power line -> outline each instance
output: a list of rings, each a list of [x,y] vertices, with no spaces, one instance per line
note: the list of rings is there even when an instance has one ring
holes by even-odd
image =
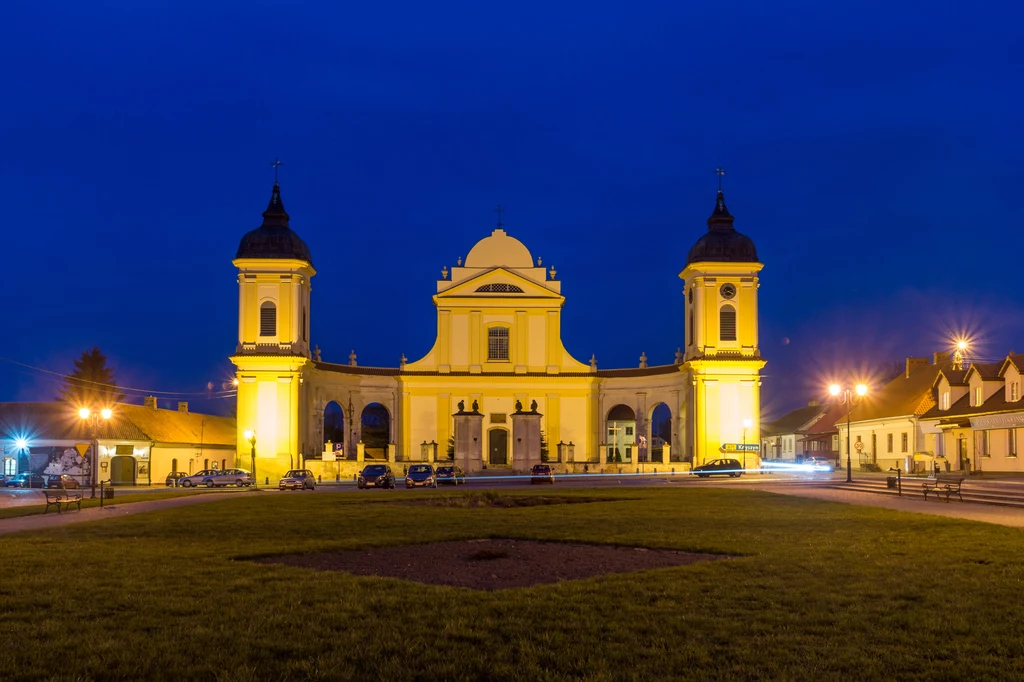
[[[142,394],[158,394],[168,396],[194,396],[217,397],[229,397],[236,394],[236,390],[190,392],[180,391],[164,391],[124,386],[113,386],[100,382],[85,379],[24,363],[8,358],[0,356],[1,361],[56,377],[62,381],[67,380],[72,380],[77,383],[91,384],[109,389],[113,388],[121,392],[136,392]]]

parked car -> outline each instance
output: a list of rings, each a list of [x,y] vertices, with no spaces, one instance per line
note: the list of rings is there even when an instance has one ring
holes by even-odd
[[[731,477],[738,477],[743,474],[743,466],[737,459],[716,459],[694,468],[693,471],[698,477],[707,477],[717,474],[727,475]]]
[[[167,476],[165,480],[165,485],[169,487],[177,485],[181,485],[180,480],[185,477],[189,475],[185,472],[170,472]]]
[[[530,480],[531,484],[536,483],[554,483],[554,471],[548,464],[539,464],[532,467]]]
[[[395,477],[389,465],[366,465],[357,477],[357,487],[361,489],[369,487],[377,487],[395,489]]]
[[[48,475],[46,487],[51,488],[76,489],[81,487],[80,482],[72,476],[67,474]]]
[[[202,483],[208,487],[219,487],[232,485],[237,487],[250,486],[253,484],[254,480],[250,472],[243,469],[224,469],[220,470],[214,470],[213,474],[203,478]]]
[[[311,470],[290,470],[279,480],[279,490],[291,489],[294,490],[316,489],[316,479]]]
[[[405,481],[406,488],[411,488],[419,486],[433,487],[437,488],[437,481],[434,468],[431,465],[421,464],[410,466]]]
[[[178,485],[185,487],[190,487],[197,486],[203,483],[205,479],[219,473],[219,471],[214,469],[206,469],[198,472],[197,473],[184,476],[178,480]]]
[[[22,472],[6,480],[4,484],[5,487],[30,488],[44,488],[46,484],[44,477],[40,474],[29,472]]]
[[[466,484],[466,479],[465,474],[460,467],[452,465],[440,466],[436,469],[435,478],[436,484],[451,484],[453,485]]]

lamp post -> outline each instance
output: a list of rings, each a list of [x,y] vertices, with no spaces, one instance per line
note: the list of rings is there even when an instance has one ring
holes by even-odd
[[[251,462],[253,482],[254,487],[258,490],[258,479],[256,473],[255,457],[256,451],[256,435],[254,430],[245,430],[244,435],[245,439],[250,443],[251,449]]]
[[[852,482],[851,438],[851,414],[853,405],[856,403],[856,398],[860,398],[866,395],[868,390],[866,384],[857,384],[854,388],[852,393],[849,387],[842,387],[837,384],[832,384],[829,388],[829,392],[834,397],[838,397],[841,393],[843,396],[838,404],[847,406],[847,483]]]
[[[743,428],[743,469],[745,473],[746,467],[746,447],[747,431],[752,425],[752,419],[746,418],[742,420]]]
[[[113,413],[110,408],[104,408],[98,412],[94,412],[86,407],[81,407],[78,412],[79,417],[89,428],[90,434],[93,441],[93,455],[91,465],[90,477],[91,489],[91,498],[95,500],[98,475],[98,437],[99,427],[102,422],[109,421],[112,417]]]

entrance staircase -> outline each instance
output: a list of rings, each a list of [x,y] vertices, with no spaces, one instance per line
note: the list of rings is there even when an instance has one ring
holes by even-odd
[[[968,476],[962,484],[961,493],[964,503],[975,503],[1004,506],[1024,509],[1024,481],[1011,481],[979,479]],[[826,487],[835,489],[895,496],[899,494],[897,490],[888,488],[886,477],[873,476],[869,477],[862,475],[851,483],[839,480],[829,483]],[[933,478],[903,476],[902,481],[902,496],[923,498],[922,485],[923,481],[934,481]],[[953,495],[950,503],[960,503],[960,499]],[[945,503],[944,495],[937,499],[937,503]],[[930,493],[928,497],[929,503],[933,499]]]

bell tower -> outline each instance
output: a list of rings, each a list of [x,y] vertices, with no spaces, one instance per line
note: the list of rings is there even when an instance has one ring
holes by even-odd
[[[311,365],[309,341],[311,279],[315,274],[308,245],[289,227],[290,218],[283,205],[279,184],[275,181],[262,225],[244,235],[232,264],[238,269],[239,302],[237,347],[231,360],[237,367],[237,441],[238,465],[245,468],[255,465],[257,477],[275,476],[294,466],[302,447],[298,418],[301,398],[299,387],[306,369]],[[255,433],[255,457],[251,442],[247,432]]]
[[[695,466],[722,456],[738,459],[747,469],[760,467],[760,460],[756,451],[747,452],[741,447],[732,450],[729,446],[752,446],[760,442],[760,370],[766,362],[760,356],[758,341],[758,303],[759,273],[764,265],[759,262],[753,240],[735,230],[733,217],[727,209],[723,192],[719,188],[714,210],[707,222],[708,230],[692,247],[680,277],[685,283],[686,306],[684,368],[690,375],[687,406],[689,428],[685,447]]]

